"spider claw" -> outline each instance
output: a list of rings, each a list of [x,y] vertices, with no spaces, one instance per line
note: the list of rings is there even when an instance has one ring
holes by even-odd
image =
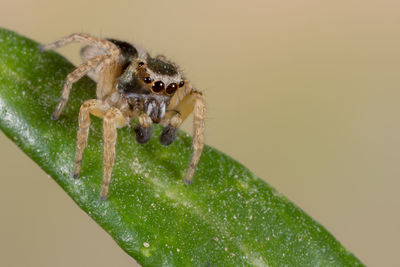
[[[51,115],[51,119],[54,120],[56,120],[60,117],[54,113]]]
[[[105,201],[107,199],[108,195],[109,194],[104,194],[102,191],[100,194],[100,199],[101,201]]]
[[[40,45],[38,48],[38,49],[40,52],[44,52],[45,50],[45,45]]]
[[[193,182],[191,180],[187,180],[185,177],[184,181],[186,185],[189,185]]]
[[[75,179],[79,178],[79,174],[74,174],[73,177]]]

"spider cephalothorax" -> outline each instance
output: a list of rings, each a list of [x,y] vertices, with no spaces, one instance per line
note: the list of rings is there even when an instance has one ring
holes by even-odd
[[[195,89],[191,85],[183,76],[178,66],[163,56],[151,57],[144,49],[129,43],[112,39],[99,39],[86,34],[74,34],[40,48],[44,50],[54,49],[74,41],[82,42],[88,45],[81,50],[81,56],[84,63],[71,73],[67,77],[61,99],[52,117],[57,120],[67,103],[72,84],[87,74],[97,82],[97,99],[88,100],[83,103],[80,109],[74,172],[74,178],[78,177],[80,172],[83,153],[87,143],[90,121],[90,114],[103,118],[104,144],[103,183],[100,198],[105,199],[108,192],[115,155],[115,146],[117,133],[116,129],[128,125],[136,117],[138,122],[135,127],[136,139],[139,143],[145,143],[150,139],[153,123],[161,123],[164,127],[160,140],[163,145],[170,145],[174,140],[178,128],[188,115],[193,112],[193,146],[194,150],[185,179],[185,183],[190,183],[201,154],[204,143],[205,102],[202,93]]]

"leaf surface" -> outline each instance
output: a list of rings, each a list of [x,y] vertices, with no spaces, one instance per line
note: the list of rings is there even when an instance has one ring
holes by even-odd
[[[117,155],[108,199],[101,202],[99,195],[102,179],[102,158],[103,152],[102,123],[100,119],[92,117],[88,146],[85,151],[80,179],[72,179],[76,134],[78,127],[77,117],[80,105],[86,100],[95,98],[95,84],[86,77],[75,84],[67,107],[58,121],[49,119],[58,102],[66,75],[75,68],[56,52],[39,52],[37,43],[8,30],[0,29],[0,128],[10,138],[62,187],[71,198],[91,217],[113,237],[120,247],[144,266],[357,266],[363,264],[348,251],[326,230],[283,196],[236,161],[213,148],[206,146],[191,185],[185,185],[183,179],[192,150],[190,136],[180,130],[175,142],[166,148],[159,143],[160,127],[156,127],[152,139],[144,146],[136,143],[132,126],[118,130]]]

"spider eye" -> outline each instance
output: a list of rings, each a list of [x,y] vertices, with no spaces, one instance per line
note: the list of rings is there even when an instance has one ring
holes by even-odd
[[[139,62],[138,65],[140,67],[142,67],[144,64],[144,62]]]
[[[149,77],[145,77],[144,80],[145,83],[151,83],[151,78]]]
[[[182,81],[179,83],[179,87],[183,87],[184,85],[184,81]]]
[[[174,94],[176,92],[177,88],[178,87],[176,83],[172,83],[168,85],[166,89],[166,93],[170,95]]]
[[[157,93],[158,93],[164,90],[165,86],[163,82],[161,81],[157,81],[153,84],[152,89],[153,91]]]

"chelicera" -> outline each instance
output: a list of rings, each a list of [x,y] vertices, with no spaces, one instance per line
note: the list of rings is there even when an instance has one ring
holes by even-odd
[[[52,115],[52,119],[58,119],[67,104],[72,85],[86,74],[97,82],[96,99],[87,100],[80,107],[74,170],[73,175],[76,179],[80,174],[83,155],[84,150],[87,144],[90,122],[90,114],[103,118],[104,150],[103,165],[103,181],[100,196],[103,200],[107,197],[115,158],[115,147],[118,128],[130,125],[135,117],[138,123],[134,127],[137,142],[142,144],[148,142],[151,136],[153,123],[164,125],[160,140],[163,145],[169,145],[174,141],[178,128],[189,115],[193,112],[193,153],[184,180],[187,185],[191,182],[204,146],[204,129],[206,108],[203,94],[198,90],[185,78],[177,65],[162,56],[151,57],[145,50],[136,45],[113,39],[100,39],[87,34],[77,33],[61,39],[53,43],[42,46],[41,50],[45,51],[58,48],[73,42],[80,42],[86,44],[81,51],[83,63],[67,76],[64,86],[61,99]]]

